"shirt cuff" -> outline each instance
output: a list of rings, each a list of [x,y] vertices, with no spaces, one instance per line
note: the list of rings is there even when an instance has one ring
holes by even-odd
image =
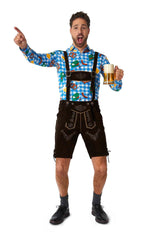
[[[21,49],[19,46],[19,48],[25,55],[27,53],[29,49],[30,49],[28,45],[27,46],[28,47]]]
[[[122,86],[122,80],[115,80],[113,85],[112,83],[110,86],[112,90],[117,91],[121,90]]]

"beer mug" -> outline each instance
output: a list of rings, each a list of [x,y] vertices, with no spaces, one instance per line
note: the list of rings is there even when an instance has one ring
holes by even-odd
[[[109,84],[109,85],[114,83],[114,65],[112,64],[105,64],[104,67],[104,80],[103,84]]]

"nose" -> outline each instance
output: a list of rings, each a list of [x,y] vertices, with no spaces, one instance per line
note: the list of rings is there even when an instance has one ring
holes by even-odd
[[[80,28],[78,28],[78,34],[81,34],[82,33],[82,29]]]

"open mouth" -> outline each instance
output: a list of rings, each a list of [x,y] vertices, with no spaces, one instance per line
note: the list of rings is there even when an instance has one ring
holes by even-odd
[[[77,39],[79,44],[81,44],[83,41],[83,36],[78,36]]]

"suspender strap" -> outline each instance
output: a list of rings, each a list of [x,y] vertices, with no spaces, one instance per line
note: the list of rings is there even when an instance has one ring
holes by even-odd
[[[96,69],[98,56],[98,52],[95,52],[94,61],[93,70],[91,71],[96,73]]]
[[[92,97],[92,101],[94,101],[95,97],[95,84],[96,70],[98,55],[97,51],[96,53],[95,51],[94,62],[94,63],[91,75],[92,79],[91,83]]]
[[[64,51],[65,62],[66,66],[66,72],[70,72],[68,58],[67,53],[68,52]]]
[[[66,68],[66,76],[67,80],[66,89],[67,89],[66,93],[66,97],[67,101],[69,101],[70,93],[70,86],[71,72],[70,73],[68,58],[67,53],[68,52],[64,51],[65,62]]]
[[[66,74],[67,82],[66,86],[67,88],[66,97],[67,101],[69,101],[70,95],[70,87],[71,73],[69,67],[69,65],[67,53],[68,52],[64,51],[65,62],[66,68]],[[92,101],[94,101],[95,97],[95,84],[96,70],[98,55],[97,51],[96,53],[95,51],[94,61],[93,68],[91,74],[91,79],[92,77],[91,82],[92,97]]]

